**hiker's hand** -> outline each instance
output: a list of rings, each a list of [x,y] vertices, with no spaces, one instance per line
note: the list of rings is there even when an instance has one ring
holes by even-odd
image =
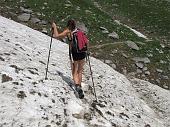
[[[56,28],[56,25],[53,21],[52,26],[53,29]]]

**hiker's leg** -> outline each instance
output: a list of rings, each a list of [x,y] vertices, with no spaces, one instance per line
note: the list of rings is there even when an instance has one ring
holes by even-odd
[[[73,75],[73,79],[75,84],[78,84],[79,80],[78,75],[78,61],[74,61],[73,68],[73,73],[72,71]]]
[[[78,77],[79,81],[78,79],[78,84],[80,84],[81,86],[82,78],[83,67],[85,63],[85,59],[81,60],[79,60],[78,63]]]

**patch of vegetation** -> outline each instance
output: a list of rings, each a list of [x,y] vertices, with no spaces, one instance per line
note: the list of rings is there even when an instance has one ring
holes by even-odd
[[[102,9],[110,15],[114,17],[126,17],[125,20],[126,20],[130,19],[132,22],[134,24],[142,26],[143,28],[149,31],[149,33],[159,36],[163,37],[165,36],[169,41],[170,37],[169,35],[170,33],[170,23],[169,25],[170,19],[170,11],[169,13],[170,6],[170,2],[169,2],[165,0],[158,0],[160,1],[154,0],[112,0],[113,1],[107,0],[103,1],[99,0],[93,0],[96,2],[101,5]]]

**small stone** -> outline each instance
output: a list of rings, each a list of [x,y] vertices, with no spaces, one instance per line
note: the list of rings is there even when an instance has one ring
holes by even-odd
[[[143,63],[135,63],[136,66],[141,69],[145,66],[144,65]]]
[[[36,18],[31,18],[31,22],[36,23],[40,22],[40,19]]]
[[[14,80],[12,78],[12,77],[9,76],[5,74],[3,74],[2,77],[2,83],[10,81]]]
[[[142,62],[148,64],[146,63],[150,63],[150,59],[146,57],[135,57],[131,59],[137,62]]]
[[[21,21],[26,22],[30,19],[31,15],[26,13],[24,13],[20,15],[19,14],[18,19]]]
[[[126,41],[125,44],[126,42],[127,46],[135,50],[139,50],[139,48],[136,43],[135,43],[131,41]]]
[[[48,32],[46,28],[43,28],[42,33],[47,34],[48,34]]]
[[[111,33],[107,35],[113,39],[119,39],[119,35],[115,32],[114,31]]]
[[[89,122],[92,118],[90,113],[85,113],[84,115],[84,119],[88,120]]]
[[[140,74],[142,73],[142,70],[141,69],[137,69],[137,73]]]
[[[48,3],[46,2],[44,2],[44,5],[48,5]]]
[[[169,78],[168,76],[163,75],[162,78],[166,80],[170,79]]]
[[[33,11],[29,9],[26,9],[22,7],[20,7],[21,11],[25,13],[31,14]]]
[[[47,21],[43,20],[38,23],[42,25],[47,25]]]
[[[158,79],[156,79],[156,82],[160,84],[160,80]]]
[[[107,64],[111,64],[113,62],[110,60],[105,60],[106,65]]]
[[[85,11],[88,15],[89,12],[90,14],[93,13],[89,10],[85,10]]]
[[[124,75],[127,75],[127,71],[126,68],[121,69],[124,71],[122,71]]]
[[[112,68],[116,69],[116,66],[113,62],[111,65]]]
[[[129,57],[124,53],[122,53],[122,57],[123,55],[126,59],[127,58]]]
[[[149,57],[153,57],[153,54],[149,53],[146,55]]]
[[[105,27],[100,27],[101,31],[102,30],[108,31]]]
[[[157,72],[162,73],[163,71],[164,70],[158,69],[156,69]]]
[[[110,32],[107,30],[103,30],[102,33],[107,34]]]
[[[146,70],[145,75],[150,75],[150,73],[151,72],[147,71]]]
[[[77,21],[76,26],[78,28],[83,31],[83,32],[88,33],[88,30],[85,24],[82,22]]]
[[[165,64],[166,62],[167,61],[160,60],[161,65],[162,64]]]
[[[65,4],[65,7],[71,7],[73,5],[69,4]]]
[[[146,71],[149,69],[146,67],[145,67],[141,70]]]
[[[27,97],[24,91],[19,91],[17,95],[18,98],[25,99],[23,98]]]
[[[5,60],[4,58],[0,56],[0,60],[2,61],[6,61]]]
[[[168,85],[164,84],[163,87],[163,88],[168,89],[169,88]]]

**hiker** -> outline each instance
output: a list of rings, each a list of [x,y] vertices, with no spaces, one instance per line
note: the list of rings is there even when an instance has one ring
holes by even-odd
[[[80,90],[81,93],[82,91],[81,87],[82,77],[83,67],[85,63],[86,52],[79,52],[77,53],[72,47],[74,46],[70,45],[73,43],[73,33],[77,30],[75,21],[73,20],[69,20],[67,24],[67,25],[66,29],[62,32],[60,33],[58,32],[56,24],[54,22],[52,23],[53,33],[53,37],[57,39],[61,39],[67,37],[69,42],[69,54],[71,62],[72,74],[73,78],[76,88],[76,89]],[[72,60],[73,58],[73,62]]]

